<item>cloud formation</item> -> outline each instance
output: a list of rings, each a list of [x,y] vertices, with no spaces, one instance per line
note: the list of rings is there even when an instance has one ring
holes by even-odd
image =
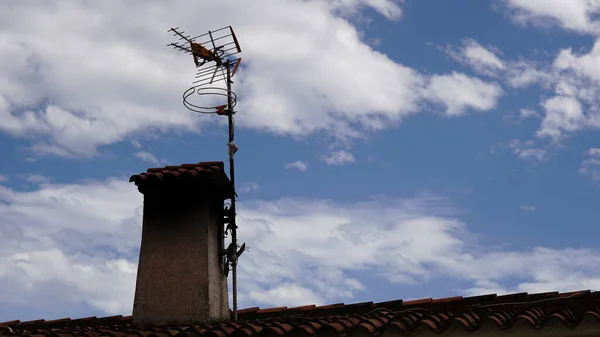
[[[149,152],[145,151],[141,151],[134,153],[134,157],[135,157],[144,162],[146,162],[156,166],[160,166],[160,160],[153,154]]]
[[[48,183],[52,181],[52,178],[42,175],[38,173],[30,173],[32,174],[27,174],[23,176],[24,180],[31,183],[38,184]]]
[[[537,133],[537,137],[546,138],[555,143],[561,143],[573,133],[581,130],[590,129],[596,130],[600,128],[600,72],[598,65],[600,60],[600,23],[597,19],[600,9],[600,2],[587,0],[562,1],[558,0],[540,1],[518,0],[503,0],[504,7],[508,10],[508,14],[519,24],[530,24],[540,27],[552,27],[556,26],[569,31],[593,36],[597,40],[589,51],[576,53],[569,47],[561,49],[551,64],[542,64],[529,60],[508,61],[507,71],[505,75],[507,84],[515,88],[537,85],[545,92],[539,101],[544,115]]]
[[[581,33],[598,35],[600,32],[600,24],[596,18],[598,13],[600,13],[600,3],[593,0],[571,0],[567,1],[557,0],[503,0],[504,5],[508,8],[513,19],[520,24],[530,24],[543,27],[557,26],[572,31]]]
[[[432,101],[446,107],[449,114],[463,114],[471,108],[478,111],[492,109],[499,97],[497,87],[481,80],[458,74],[428,76],[393,61],[367,44],[347,16],[369,6],[390,20],[400,19],[402,1],[334,0],[328,1],[258,0],[231,6],[223,2],[203,2],[183,1],[174,5],[158,1],[131,1],[125,5],[106,2],[89,3],[50,1],[38,6],[23,3],[0,5],[0,29],[3,33],[0,45],[0,86],[0,131],[31,142],[30,150],[40,153],[69,157],[94,157],[102,146],[141,136],[145,131],[166,132],[173,130],[198,133],[206,123],[218,123],[215,118],[198,119],[180,108],[180,93],[188,88],[193,77],[193,67],[190,59],[165,47],[171,36],[165,31],[173,25],[195,30],[198,9],[205,13],[202,30],[220,28],[222,13],[226,13],[242,44],[244,63],[236,81],[236,90],[240,98],[238,126],[286,135],[305,136],[323,131],[337,139],[361,137],[365,133],[392,127],[408,115],[423,110],[423,102]],[[314,62],[314,51],[319,51],[319,62]]]
[[[542,148],[536,147],[534,140],[528,140],[524,142],[517,139],[513,139],[508,143],[508,147],[516,154],[518,158],[526,160],[532,160],[538,162],[544,162],[548,160],[550,155],[548,151]]]
[[[580,169],[580,173],[589,176],[592,180],[596,181],[600,181],[600,148],[591,148],[586,151],[585,158],[581,165]]]
[[[541,122],[535,134],[538,138],[546,139],[555,144],[561,144],[572,134],[582,130],[600,130],[600,68],[596,66],[600,63],[600,41],[596,41],[591,49],[587,52],[576,53],[570,48],[561,49],[551,63],[545,63],[522,59],[516,60],[504,60],[497,57],[494,46],[484,47],[472,39],[465,39],[461,48],[446,48],[445,51],[455,60],[472,68],[475,72],[501,80],[509,88],[520,89],[530,86],[538,86],[543,92],[539,102],[542,116],[534,110],[522,108],[518,119],[535,118],[541,117]],[[472,99],[468,101],[471,107],[479,106],[483,109],[494,108],[486,104],[495,101],[492,97],[498,97],[502,91],[499,86],[481,85],[478,79],[463,80],[464,85],[459,87],[456,91],[472,85],[472,92],[479,90],[478,99]],[[452,101],[452,89],[441,90],[448,96],[445,100],[447,104]],[[462,111],[449,105],[447,113],[451,115],[456,111]],[[543,153],[538,150],[534,156],[538,157]],[[482,99],[484,96],[491,99]]]
[[[488,83],[479,79],[470,77],[464,74],[456,72],[446,75],[436,75],[432,76],[425,91],[425,97],[435,103],[445,107],[445,114],[449,116],[457,116],[464,115],[470,109],[477,111],[486,111],[494,109],[498,100],[503,92],[500,86],[494,83]]]
[[[353,154],[347,151],[343,150],[338,150],[330,153],[324,156],[323,159],[327,165],[341,165],[356,162],[355,158]]]
[[[285,168],[288,169],[293,168],[298,170],[304,172],[308,169],[308,163],[301,161],[294,161],[296,162],[292,162],[285,165]]]
[[[472,67],[476,72],[490,76],[494,76],[499,72],[506,70],[506,66],[504,62],[494,51],[482,46],[476,41],[472,39],[465,39],[461,48],[457,50],[450,48],[446,48],[446,52],[455,60],[465,65]]]
[[[538,118],[540,117],[538,113],[534,110],[525,108],[521,108],[519,112],[519,119],[525,119]]]
[[[447,291],[468,294],[495,292],[565,290],[595,288],[600,287],[600,275],[596,267],[600,261],[600,252],[583,248],[554,249],[539,247],[528,250],[506,250],[501,244],[482,247],[466,224],[460,221],[456,207],[443,198],[426,195],[418,195],[409,199],[385,198],[385,204],[377,198],[351,203],[338,203],[328,200],[304,198],[283,198],[272,200],[252,200],[239,203],[239,237],[252,248],[240,261],[240,306],[271,306],[352,301],[354,296],[369,289],[361,275],[378,275],[379,281],[397,284],[423,284],[436,279],[459,279],[466,287]],[[66,314],[54,310],[76,303],[84,303],[103,314],[127,314],[131,312],[141,228],[141,195],[124,179],[112,179],[72,185],[47,184],[27,193],[0,186],[0,233],[5,240],[0,248],[0,285],[7,290],[0,295],[0,305],[34,306],[47,312],[47,319]]]
[[[249,192],[257,191],[260,187],[260,185],[255,182],[248,182],[241,184],[241,185],[239,189],[240,193],[251,193]]]

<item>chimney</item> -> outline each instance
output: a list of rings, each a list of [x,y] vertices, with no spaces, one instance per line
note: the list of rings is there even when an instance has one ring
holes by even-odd
[[[133,323],[140,326],[174,324],[207,323],[229,320],[230,316],[228,305],[227,283],[220,253],[223,246],[223,227],[222,223],[224,200],[231,198],[234,192],[230,181],[224,171],[223,162],[202,162],[198,164],[187,164],[162,168],[150,169],[145,173],[132,176],[129,182],[135,182],[144,199],[142,236],[133,309]]]

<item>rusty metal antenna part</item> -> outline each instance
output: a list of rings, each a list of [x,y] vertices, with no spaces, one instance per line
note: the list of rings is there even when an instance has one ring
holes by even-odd
[[[234,78],[241,62],[240,54],[241,48],[231,25],[199,35],[193,37],[178,28],[171,28],[168,32],[172,32],[177,41],[167,44],[174,49],[180,51],[193,57],[196,68],[196,73],[191,88],[186,91],[183,96],[184,105],[193,112],[204,113],[216,113],[218,107],[229,104],[222,92],[227,88],[216,85],[224,82],[227,87],[227,77]],[[237,102],[234,94],[234,104]]]
[[[167,45],[192,56],[196,69],[196,73],[192,86],[183,93],[183,106],[194,112],[227,116],[229,134],[227,146],[229,159],[230,177],[234,192],[229,204],[224,206],[221,233],[221,253],[225,276],[232,272],[233,320],[237,321],[237,264],[239,256],[245,251],[245,243],[238,247],[237,240],[236,205],[234,156],[238,149],[234,142],[235,122],[233,117],[235,113],[234,108],[237,103],[237,97],[231,87],[232,79],[239,67],[241,60],[239,56],[241,49],[232,27],[228,26],[196,36],[188,35],[177,27],[169,30],[177,40]],[[231,242],[225,249],[225,239],[228,231],[231,235]],[[201,102],[192,102],[193,96]]]

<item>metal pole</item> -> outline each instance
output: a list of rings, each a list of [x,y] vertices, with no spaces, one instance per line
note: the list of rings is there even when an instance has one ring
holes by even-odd
[[[232,257],[231,261],[232,265],[233,311],[233,321],[237,321],[237,257],[237,239],[236,210],[235,181],[234,160],[234,156],[232,152],[229,153],[230,178],[233,188],[234,194],[231,199],[231,235],[233,246]],[[231,84],[230,63],[228,59],[225,66],[227,72],[226,85],[227,83],[228,105],[228,109],[227,113],[228,117],[229,139],[231,145],[234,141],[233,103]]]

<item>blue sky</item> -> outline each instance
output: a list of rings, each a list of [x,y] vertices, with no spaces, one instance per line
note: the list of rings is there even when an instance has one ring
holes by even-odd
[[[170,41],[166,30],[172,26],[200,32],[231,23],[242,44],[244,63],[233,87],[238,92],[236,175],[240,197],[240,238],[253,248],[240,261],[240,307],[300,305],[514,292],[561,291],[600,288],[600,253],[596,249],[600,164],[600,95],[600,48],[593,49],[600,32],[595,16],[600,7],[588,1],[413,1],[299,1],[258,0],[232,4],[184,1],[167,10],[159,3],[129,2],[121,7],[101,1],[78,5],[49,1],[41,5],[18,5],[0,9],[0,135],[0,288],[0,320],[130,314],[141,225],[141,197],[127,178],[150,167],[226,159],[226,129],[222,119],[190,113],[180,104],[181,93],[189,87],[193,74],[192,60],[163,46]],[[190,7],[207,18],[206,25],[197,23]],[[34,24],[25,25],[25,16],[32,16]]]

